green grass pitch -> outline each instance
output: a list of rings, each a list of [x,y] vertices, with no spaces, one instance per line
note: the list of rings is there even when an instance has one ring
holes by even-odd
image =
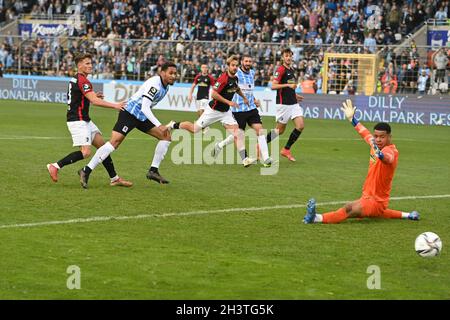
[[[240,165],[176,165],[171,162],[170,150],[161,167],[161,173],[172,182],[168,185],[160,185],[146,179],[145,174],[153,156],[156,140],[135,130],[112,157],[120,175],[135,182],[131,189],[110,187],[106,172],[101,165],[92,175],[88,190],[81,189],[76,172],[88,161],[82,161],[61,170],[59,183],[51,183],[45,164],[58,160],[73,150],[70,136],[66,126],[64,105],[1,100],[0,105],[0,173],[2,178],[0,193],[0,299],[450,299],[450,207],[450,128],[393,124],[393,140],[401,153],[391,195],[400,199],[390,201],[390,208],[407,211],[419,210],[422,221],[388,220],[349,220],[337,225],[304,225],[301,221],[307,200],[313,196],[317,199],[319,212],[336,209],[342,205],[325,203],[359,199],[368,164],[368,148],[347,121],[306,120],[305,131],[292,149],[297,163],[281,158],[278,175],[262,176],[259,165],[245,168]],[[414,250],[415,237],[426,230],[436,232],[444,242],[441,256],[428,259],[419,257]],[[117,116],[115,111],[95,107],[90,111],[93,119],[108,139]],[[157,117],[164,123],[170,120],[195,120],[196,114],[155,110]],[[77,265],[81,271],[81,289],[69,290],[67,267]],[[369,266],[380,267],[381,289],[368,290]],[[70,223],[20,226],[27,223],[57,222],[103,216],[104,221],[74,220]],[[447,195],[442,198],[401,199],[405,197]],[[274,117],[263,118],[266,128],[274,127]],[[280,140],[284,144],[292,128],[291,124]],[[371,130],[374,123],[363,123]]]

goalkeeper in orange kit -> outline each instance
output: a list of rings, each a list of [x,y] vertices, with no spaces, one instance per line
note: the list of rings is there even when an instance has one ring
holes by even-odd
[[[395,145],[391,143],[391,128],[389,124],[381,122],[375,125],[373,135],[360,123],[356,120],[354,116],[356,108],[352,106],[352,101],[348,99],[343,104],[343,110],[347,119],[351,121],[356,130],[360,135],[370,146],[370,157],[368,173],[363,188],[362,198],[349,203],[336,211],[320,214],[316,213],[316,204],[315,199],[309,199],[307,206],[307,212],[303,220],[305,224],[316,223],[338,223],[349,218],[391,218],[415,220],[419,220],[419,214],[417,211],[407,212],[403,212],[386,208],[388,207],[392,182],[397,165],[399,153]]]

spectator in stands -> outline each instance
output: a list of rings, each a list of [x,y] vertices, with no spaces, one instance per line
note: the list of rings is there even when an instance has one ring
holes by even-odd
[[[449,60],[445,48],[441,48],[435,52],[432,56],[432,60],[435,67],[434,74],[434,81],[433,88],[442,92],[448,92],[448,78],[447,71]]]
[[[317,89],[317,85],[314,79],[313,80],[313,75],[309,74],[306,74],[306,75],[302,81],[300,83],[301,89],[301,93],[304,94],[312,94],[316,93]]]
[[[383,93],[388,94],[394,94],[397,92],[398,84],[397,77],[394,71],[394,68],[393,63],[390,63],[387,69],[383,75],[381,79],[382,86],[383,90]]]
[[[429,77],[427,74],[425,69],[422,69],[422,70],[418,78],[417,84],[418,86],[418,94],[421,96],[423,96],[428,88],[429,88]]]

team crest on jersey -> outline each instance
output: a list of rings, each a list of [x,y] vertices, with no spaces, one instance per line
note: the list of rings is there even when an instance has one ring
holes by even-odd
[[[152,98],[154,98],[157,92],[158,92],[156,88],[155,87],[151,87],[148,92],[148,95]]]
[[[83,90],[86,92],[90,90],[91,88],[89,84],[84,84],[83,86]]]

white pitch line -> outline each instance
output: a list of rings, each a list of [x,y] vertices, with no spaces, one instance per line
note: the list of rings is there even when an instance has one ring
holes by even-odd
[[[21,228],[26,228],[43,226],[67,224],[73,224],[95,222],[100,222],[116,220],[131,220],[153,218],[160,218],[175,217],[221,213],[223,213],[257,211],[262,211],[278,209],[290,209],[307,207],[305,204],[293,204],[289,205],[281,205],[261,207],[234,208],[210,210],[203,210],[183,212],[179,212],[156,214],[144,214],[132,216],[102,216],[87,218],[77,218],[68,220],[52,221],[48,221],[18,224],[0,225],[0,229]],[[392,201],[406,200],[427,199],[450,198],[450,194],[445,195],[412,196],[398,197],[393,197],[389,199]],[[329,202],[317,203],[317,206],[345,204],[351,201],[333,201]]]
[[[70,140],[70,137],[56,136],[0,136],[0,140]],[[361,138],[350,138],[328,137],[302,137],[302,140],[310,141],[361,141]],[[423,140],[407,138],[396,138],[395,141],[419,142],[440,143],[447,143],[450,141],[434,140]],[[148,137],[130,137],[126,140],[148,140]],[[281,141],[287,141],[289,137],[279,137],[278,139]],[[193,140],[203,140],[201,139],[193,138]]]

